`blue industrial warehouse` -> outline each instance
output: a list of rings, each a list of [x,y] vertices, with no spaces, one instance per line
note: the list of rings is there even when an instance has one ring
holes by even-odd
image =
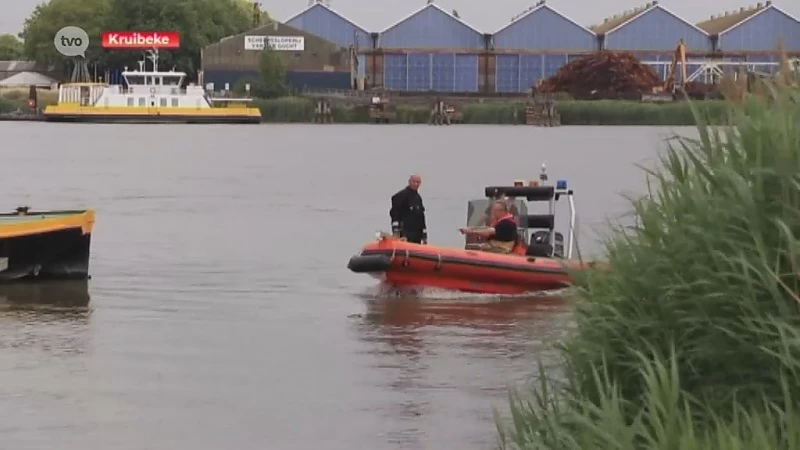
[[[478,90],[479,69],[478,54],[486,49],[484,37],[482,33],[434,4],[430,3],[380,33],[376,47],[387,53],[384,62],[384,87],[395,90],[461,92],[474,92]]]
[[[497,53],[495,77],[497,92],[523,92],[528,90],[541,79],[552,76],[572,58],[578,57],[598,51],[597,35],[592,31],[578,24],[544,3],[539,3],[513,20],[510,24],[494,33],[492,40],[492,48]]]
[[[653,2],[644,6],[622,14],[605,19],[604,22],[591,28],[599,35],[600,48],[604,50],[627,51],[635,53],[640,60],[651,63],[653,67],[662,77],[666,77],[672,60],[680,40],[684,40],[688,52],[704,53],[714,51],[710,36],[706,31],[678,16],[657,2]],[[688,73],[694,72],[700,66],[696,65],[687,65]]]
[[[303,31],[314,34],[330,42],[346,48],[352,46],[358,49],[368,49],[373,48],[372,40],[369,32],[352,22],[322,3],[316,2],[301,12],[287,20],[285,24]],[[364,54],[359,54],[359,75],[363,76],[366,64]]]
[[[595,26],[583,27],[542,1],[513,19],[511,23],[492,34],[485,34],[433,2],[379,33],[370,33],[322,3],[316,3],[285,22],[290,26],[321,37],[343,47],[355,47],[359,53],[359,74],[373,78],[370,84],[393,90],[459,92],[493,91],[498,92],[526,92],[541,79],[551,76],[570,60],[601,50],[631,51],[665,77],[679,41],[683,40],[690,55],[698,64],[688,64],[690,73],[702,64],[702,59],[713,55],[727,61],[745,61],[753,64],[778,62],[778,41],[791,55],[800,56],[800,21],[769,2],[724,13],[696,24],[687,21],[656,1],[607,19]]]
[[[800,26],[798,19],[781,10],[768,1],[764,7],[760,4],[753,8],[743,8],[710,18],[697,26],[707,31],[711,37],[715,50],[731,55],[730,60],[745,60],[749,62],[779,62],[779,56],[775,51],[781,40],[785,50],[792,53],[800,52]]]

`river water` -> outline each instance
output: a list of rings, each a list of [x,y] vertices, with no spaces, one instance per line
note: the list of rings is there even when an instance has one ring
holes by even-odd
[[[404,186],[410,172],[421,173],[432,244],[462,245],[457,229],[466,220],[466,201],[481,196],[483,186],[537,177],[541,163],[546,162],[552,180],[566,177],[575,190],[581,228],[580,248],[586,255],[598,251],[593,230],[601,230],[605,218],[627,212],[621,193],[643,191],[644,175],[634,164],[651,161],[664,137],[676,130],[640,127],[568,127],[549,129],[506,126],[319,126],[297,125],[231,126],[139,126],[0,123],[0,192],[4,209],[26,204],[38,209],[96,208],[98,215],[92,246],[91,279],[86,286],[74,285],[0,290],[0,436],[4,448],[17,450],[206,449],[489,449],[496,442],[492,409],[506,410],[507,389],[520,386],[534,373],[537,360],[552,360],[550,347],[570,329],[570,313],[563,301],[555,298],[496,298],[429,292],[417,298],[385,298],[369,277],[349,273],[346,260],[388,223],[388,196]]]

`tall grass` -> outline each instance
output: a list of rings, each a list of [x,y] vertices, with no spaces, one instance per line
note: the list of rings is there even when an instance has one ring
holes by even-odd
[[[691,105],[687,102],[679,102],[664,104],[656,104],[622,100],[578,101],[568,101],[558,102],[558,108],[564,125],[651,125],[680,126],[695,125],[695,119]],[[463,105],[464,123],[471,124],[522,124],[525,120],[525,104],[521,102],[509,102],[507,103],[476,103]],[[294,122],[311,122],[314,116],[314,101],[307,98],[287,97],[267,100],[257,100],[256,104],[261,110],[265,122],[287,123]],[[397,115],[396,123],[411,124],[426,124],[430,116],[430,109],[426,107],[398,105],[396,109]],[[368,123],[369,119],[366,107],[334,107],[332,112],[335,123]],[[708,101],[697,104],[694,108],[700,108],[712,123],[720,123],[726,119],[726,110],[724,102],[716,101]]]
[[[0,88],[0,113],[8,113],[20,109],[25,111],[29,108],[27,104],[29,93],[29,88]],[[58,98],[58,90],[38,89],[37,91],[39,99],[39,105],[42,109],[47,105],[56,103]]]
[[[697,112],[699,139],[677,138],[670,143],[657,169],[649,170],[649,196],[631,201],[640,225],[632,231],[616,227],[605,243],[610,270],[589,273],[578,291],[576,303],[577,332],[559,347],[565,371],[564,383],[544,379],[528,396],[512,398],[512,422],[500,421],[501,441],[505,447],[524,449],[800,449],[800,415],[795,409],[800,399],[800,185],[800,110],[796,94],[778,85],[769,98],[748,98],[743,105],[727,104],[727,127],[708,128],[709,114]]]
[[[568,125],[653,125],[676,126],[691,126],[696,124],[692,106],[689,102],[680,101],[662,104],[620,100],[597,100],[595,101],[582,101],[562,102],[558,103],[558,109],[561,115],[563,124]],[[724,102],[718,101],[706,101],[695,104],[695,109],[700,109],[702,114],[712,123],[720,123],[725,119],[726,111]]]

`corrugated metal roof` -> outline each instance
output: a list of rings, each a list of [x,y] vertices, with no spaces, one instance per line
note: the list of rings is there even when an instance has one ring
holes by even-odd
[[[383,34],[403,23],[416,16],[427,9],[431,8],[436,9],[451,17],[456,21],[461,23],[475,32],[480,34],[484,33],[473,26],[467,23],[462,19],[454,15],[435,3],[430,2],[422,7],[416,10],[400,20],[396,22],[379,33]]]
[[[731,28],[748,19],[763,10],[771,6],[770,1],[765,5],[759,4],[753,7],[747,8],[744,7],[734,11],[727,11],[722,14],[711,16],[708,20],[698,23],[697,26],[710,34],[716,34],[721,33]]]
[[[24,87],[33,85],[36,86],[50,86],[58,82],[57,81],[49,77],[39,73],[25,71],[27,72],[21,72],[0,81],[0,86],[5,87]]]
[[[626,11],[620,14],[605,18],[602,23],[588,27],[588,28],[597,34],[604,34],[632,20],[648,11],[656,6],[658,2],[652,2],[641,7]]]
[[[322,8],[348,22],[356,28],[366,33],[370,33],[366,29],[362,27],[333,9],[329,6],[325,4],[318,0],[315,1],[315,2],[304,9],[300,12],[283,21],[283,23],[287,23],[303,15],[307,12],[313,9],[318,8]]]
[[[595,31],[585,26],[580,24],[562,13],[556,10],[551,6],[546,4],[545,0],[541,0],[533,7],[529,8],[524,12],[514,17],[510,23],[497,30],[494,34],[497,34],[510,27],[516,23],[533,14],[541,9],[546,9],[579,27],[595,35]]]

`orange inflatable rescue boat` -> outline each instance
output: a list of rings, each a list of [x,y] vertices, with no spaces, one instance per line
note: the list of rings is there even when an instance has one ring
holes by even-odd
[[[492,253],[480,250],[480,238],[468,235],[464,248],[450,248],[412,243],[379,231],[377,241],[368,244],[349,261],[348,268],[355,273],[366,273],[398,288],[416,288],[433,287],[467,292],[501,294],[518,294],[564,288],[571,284],[570,270],[582,267],[581,263],[571,259],[574,244],[575,210],[572,190],[568,189],[566,180],[559,180],[556,185],[543,185],[500,187],[485,187],[485,198],[468,202],[467,225],[471,227],[486,226],[492,199],[505,197],[514,202],[511,212],[517,215],[520,238],[512,254]],[[557,202],[565,198],[569,206],[569,224],[566,247],[563,234],[554,230]],[[525,200],[549,204],[548,214],[528,214]],[[540,180],[546,183],[544,168]]]

